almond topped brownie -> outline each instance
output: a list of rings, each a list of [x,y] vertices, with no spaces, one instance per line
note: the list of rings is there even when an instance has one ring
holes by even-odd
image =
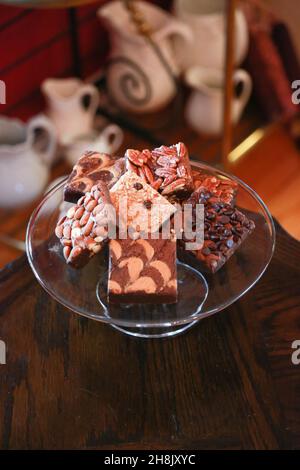
[[[183,143],[180,142],[169,147],[162,145],[161,147],[150,150],[146,149],[141,151],[132,149],[128,149],[125,154],[126,164],[126,168],[133,171],[154,188],[160,192],[165,196],[170,196],[175,195],[179,197],[184,197],[189,195],[194,188],[193,181],[187,148]]]
[[[175,303],[177,299],[176,245],[176,239],[173,233],[169,239],[143,239],[141,238],[136,240],[126,239],[110,240],[109,245],[110,260],[109,267],[108,294],[108,302],[119,303]]]
[[[99,252],[107,241],[108,233],[108,226],[111,215],[112,216],[110,212],[112,208],[111,201],[108,189],[105,183],[100,181],[92,187],[90,192],[80,198],[76,205],[72,206],[68,211],[66,215],[59,220],[55,229],[55,233],[63,246],[63,254],[67,263],[76,268],[83,267],[89,260],[95,254]]]
[[[91,190],[92,186],[96,184],[99,181],[104,181],[109,187],[113,186],[124,171],[125,163],[123,158],[117,159],[107,154],[91,151],[87,151],[82,155],[74,166],[72,171],[66,183],[64,190],[64,201],[76,203],[80,197]]]

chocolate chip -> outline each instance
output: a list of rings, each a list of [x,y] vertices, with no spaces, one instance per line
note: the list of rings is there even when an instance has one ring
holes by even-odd
[[[221,243],[219,247],[219,250],[223,253],[227,251],[227,247],[226,244],[222,243]]]
[[[243,214],[239,213],[236,214],[236,218],[239,222],[243,222],[245,218],[245,216]]]
[[[144,206],[148,209],[150,209],[152,205],[152,204],[151,200],[145,200],[144,202]],[[140,183],[135,183],[138,184]]]
[[[143,186],[141,183],[137,182],[133,185],[134,189],[139,190],[140,190],[144,187]]]
[[[217,248],[217,247],[216,243],[211,240],[210,240],[208,244],[207,245],[211,251],[215,251]]]
[[[222,213],[227,216],[231,216],[233,213],[234,212],[233,209],[227,209]]]
[[[212,233],[210,236],[210,239],[213,241],[218,241],[220,240],[220,236],[217,234],[216,233]]]
[[[228,216],[224,215],[223,215],[219,217],[218,220],[220,222],[223,224],[228,224],[230,222],[230,218]]]

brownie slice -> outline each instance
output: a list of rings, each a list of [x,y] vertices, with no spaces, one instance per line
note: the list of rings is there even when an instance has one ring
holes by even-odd
[[[176,209],[170,202],[142,179],[132,171],[127,171],[110,190],[110,196],[124,229],[132,229],[132,231],[147,233],[152,232],[157,232],[163,223],[170,219]]]
[[[219,270],[234,253],[242,243],[255,228],[254,222],[246,217],[241,211],[220,200],[211,202],[210,197],[210,193],[205,194],[203,191],[197,200],[193,195],[186,203],[192,204],[193,208],[193,229],[195,229],[196,223],[195,219],[196,215],[195,207],[197,203],[204,205],[204,242],[202,247],[196,250],[186,252],[192,254],[199,261],[202,268],[207,271],[214,273]],[[184,232],[183,237],[179,244],[184,250],[186,242],[196,242],[196,233],[191,237],[187,238]]]
[[[96,184],[99,181],[104,181],[109,187],[113,186],[124,171],[125,167],[125,163],[124,159],[117,159],[107,154],[90,151],[88,151],[81,157],[75,165],[66,183],[64,190],[64,200],[68,202],[76,203],[80,197],[91,190],[92,186]]]
[[[67,214],[58,221],[55,231],[55,233],[63,246],[63,252],[66,262],[76,268],[83,267],[89,260],[95,254],[99,252],[107,241],[108,233],[108,226],[111,214],[112,207],[108,189],[105,183],[100,181],[98,184],[93,186],[90,192],[80,198],[77,204],[73,206],[68,210]]]
[[[141,239],[133,240],[129,238],[125,239],[111,240],[109,244],[110,259],[109,268],[108,293],[108,301],[114,303],[175,303],[177,300],[177,282],[176,259],[176,240],[174,235],[169,239]]]
[[[169,147],[164,145],[151,151],[147,149],[141,151],[132,149],[128,149],[125,154],[126,164],[126,168],[132,170],[154,188],[160,192],[165,196],[175,196],[183,198],[189,195],[192,191],[194,187],[188,153],[186,146],[181,142]]]

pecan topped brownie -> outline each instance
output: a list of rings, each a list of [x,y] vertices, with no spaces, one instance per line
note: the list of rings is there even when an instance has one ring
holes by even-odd
[[[106,182],[109,187],[110,187],[114,184],[124,171],[125,164],[124,159],[117,159],[107,154],[90,151],[86,151],[79,159],[75,165],[68,179],[64,189],[64,200],[68,202],[72,202],[76,203],[80,197],[91,190],[92,186],[96,184],[99,180]]]
[[[193,189],[193,181],[188,153],[186,146],[181,142],[169,147],[163,145],[151,151],[147,149],[141,151],[137,150],[129,149],[125,152],[126,168],[131,170],[141,177],[146,182],[165,196],[171,196],[176,194],[179,198],[189,195]]]
[[[212,202],[217,199],[219,199],[228,204],[234,205],[235,199],[237,194],[238,186],[237,182],[230,180],[226,178],[219,178],[213,175],[206,174],[198,170],[192,170],[192,172],[195,190],[191,197],[196,199],[202,196],[200,195],[205,193],[205,197],[210,199],[211,203]]]

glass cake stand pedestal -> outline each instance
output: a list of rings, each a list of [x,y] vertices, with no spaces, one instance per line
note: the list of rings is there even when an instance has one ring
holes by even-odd
[[[215,274],[200,272],[197,262],[182,260],[178,261],[178,303],[155,305],[150,304],[122,305],[108,304],[106,294],[108,259],[107,250],[103,251],[92,259],[83,269],[76,270],[65,263],[60,242],[54,234],[56,223],[60,217],[71,205],[63,201],[63,189],[65,181],[60,182],[47,194],[33,213],[28,225],[26,241],[27,255],[35,276],[46,291],[60,303],[77,314],[109,324],[114,328],[129,335],[142,338],[157,338],[170,337],[184,332],[193,326],[200,320],[224,309],[240,298],[259,280],[270,262],[275,247],[275,231],[272,218],[265,204],[251,188],[235,177],[202,163],[192,162],[193,168],[222,178],[235,180],[239,186],[235,205],[255,222],[255,229],[221,269]]]

